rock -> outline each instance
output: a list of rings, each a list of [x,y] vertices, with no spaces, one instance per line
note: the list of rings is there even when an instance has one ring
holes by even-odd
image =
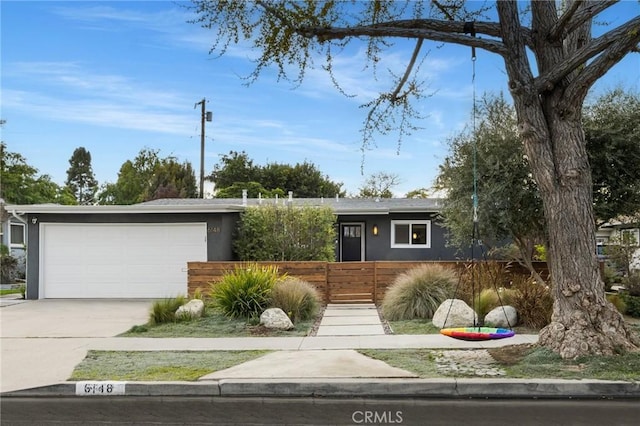
[[[484,321],[484,325],[488,327],[496,327],[505,328],[512,327],[516,325],[518,320],[518,315],[516,309],[512,306],[505,305],[497,307],[492,310],[485,316]]]
[[[279,308],[271,308],[266,310],[261,314],[260,319],[260,324],[269,329],[290,330],[294,328],[293,324],[289,318],[283,310]]]
[[[192,319],[201,317],[204,309],[204,302],[199,299],[194,299],[181,306],[176,310],[175,315],[178,318],[187,319]]]
[[[464,327],[474,326],[474,318],[477,323],[477,314],[463,301],[459,299],[447,299],[440,305],[434,314],[432,321],[434,325],[439,328]]]

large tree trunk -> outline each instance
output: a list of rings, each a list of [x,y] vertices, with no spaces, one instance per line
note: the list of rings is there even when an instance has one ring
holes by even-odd
[[[623,318],[606,298],[596,256],[595,222],[593,214],[591,174],[581,121],[582,104],[589,86],[589,81],[575,80],[578,70],[547,86],[541,92],[537,89],[520,27],[517,3],[513,1],[497,2],[503,40],[509,51],[504,58],[509,81],[509,87],[517,114],[519,130],[543,204],[548,233],[548,259],[554,299],[552,322],[540,332],[539,343],[566,358],[574,358],[582,355],[595,354],[609,355],[623,351],[639,349],[640,342],[625,324]],[[586,22],[570,33],[570,37],[552,39],[553,27],[558,18],[554,2],[532,2],[532,31],[535,56],[539,73],[544,74],[553,70],[572,52],[576,52],[590,40],[590,22]],[[584,4],[571,3],[579,8]]]
[[[610,355],[638,348],[640,342],[627,327],[622,316],[606,298],[595,251],[596,245],[592,198],[592,185],[583,132],[578,114],[579,104],[567,109],[559,108],[557,104],[552,108],[546,108],[543,100],[542,108],[545,114],[550,140],[542,141],[530,137],[526,145],[535,144],[538,150],[552,148],[542,158],[554,157],[554,169],[545,169],[546,164],[538,164],[536,178],[540,187],[548,230],[548,262],[551,274],[554,303],[552,322],[540,332],[540,344],[558,353],[564,358],[573,358],[587,354]],[[545,97],[549,105],[558,96]]]

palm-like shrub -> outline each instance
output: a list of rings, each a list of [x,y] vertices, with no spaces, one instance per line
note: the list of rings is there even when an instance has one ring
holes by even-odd
[[[221,280],[210,285],[210,295],[215,306],[221,309],[224,314],[233,318],[244,318],[249,319],[259,317],[268,306],[273,288],[280,278],[277,266],[262,266],[255,264],[236,266],[234,271],[224,275]]]
[[[179,296],[174,298],[169,298],[155,301],[152,306],[149,321],[150,324],[161,324],[175,322],[179,320],[175,315],[175,313],[180,306],[184,305],[187,301],[186,297],[182,296]]]
[[[295,277],[288,277],[279,281],[275,286],[271,294],[271,306],[282,309],[290,318],[294,323],[311,319],[317,314],[320,306],[320,295],[315,287],[307,282]]]
[[[388,288],[382,303],[382,310],[384,317],[388,320],[428,319],[432,318],[434,313],[443,301],[452,295],[456,280],[456,272],[436,264],[424,264],[409,270],[397,276],[392,285]]]

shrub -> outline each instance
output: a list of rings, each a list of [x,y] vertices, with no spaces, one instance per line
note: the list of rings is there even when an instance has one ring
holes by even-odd
[[[622,295],[618,294],[607,294],[606,297],[609,302],[612,303],[621,314],[625,314],[626,312],[626,304]]]
[[[176,310],[181,306],[185,304],[187,300],[184,296],[180,296],[173,298],[169,298],[155,301],[152,306],[149,320],[150,324],[162,324],[179,321],[178,320],[175,315]]]
[[[511,304],[517,310],[520,322],[526,326],[535,329],[540,329],[550,323],[553,309],[553,299],[547,286],[539,284],[534,279],[523,277],[515,277],[512,283],[512,289],[514,290],[513,297]]]
[[[480,321],[494,308],[500,306],[500,299],[497,293],[494,289],[483,289],[478,296],[474,299],[473,304],[474,309],[477,314]]]
[[[499,288],[503,288],[510,282],[510,278],[506,265],[493,261],[483,262],[468,265],[463,271],[460,278],[460,282],[455,297],[463,300],[470,306],[476,305],[478,297],[484,289],[490,289],[494,291]]]
[[[0,246],[0,282],[3,283],[10,284],[14,282],[17,275],[18,269],[18,259],[10,255],[9,249],[6,245],[2,244]]]
[[[307,282],[294,277],[287,277],[281,280],[275,285],[271,294],[271,306],[282,309],[290,318],[295,323],[301,320],[304,321],[314,318],[318,311],[320,306],[320,296],[317,289]]]
[[[249,207],[242,213],[234,241],[234,250],[239,258],[246,261],[275,261],[294,260],[307,261],[311,260],[326,261],[333,261],[335,257],[335,215],[332,209],[327,207],[319,208],[308,206],[299,207],[281,206],[266,204],[261,206]]]
[[[224,314],[233,318],[243,318],[247,319],[259,317],[262,312],[268,307],[273,287],[279,279],[277,266],[260,266],[256,264],[236,266],[235,271],[224,274],[221,280],[210,285],[210,295],[213,300],[214,305],[221,309]]]
[[[386,319],[394,321],[399,320],[406,320],[419,318],[424,319],[432,318],[434,313],[443,301],[451,295],[456,282],[456,274],[451,270],[439,265],[430,265],[424,264],[409,270],[397,276],[392,285],[388,288],[382,303],[382,311]]]
[[[631,295],[626,293],[621,295],[626,305],[626,314],[632,317],[636,318],[640,318],[640,297]]]
[[[625,288],[627,293],[632,296],[639,297],[640,295],[640,273],[637,272],[630,275],[623,280],[623,284]]]

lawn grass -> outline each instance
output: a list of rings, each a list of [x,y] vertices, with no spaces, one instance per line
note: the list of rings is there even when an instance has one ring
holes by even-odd
[[[23,289],[17,288],[13,289],[4,289],[0,290],[0,296],[12,294],[18,294],[23,292]]]
[[[151,381],[193,381],[207,374],[228,368],[238,364],[252,360],[269,353],[268,351],[108,351],[90,350],[82,362],[76,366],[69,380],[96,380]]]
[[[556,354],[544,348],[530,345],[520,345],[488,350],[496,361],[495,367],[503,369],[506,374],[500,378],[544,379],[544,378],[640,381],[640,353],[637,352],[608,357],[600,356],[583,357],[575,360],[563,360]],[[458,373],[437,370],[435,360],[440,350],[418,349],[384,349],[382,350],[358,350],[364,355],[383,361],[392,366],[413,372],[422,378],[447,377],[459,377]]]
[[[191,337],[213,338],[220,337],[253,337],[257,336],[286,337],[305,336],[309,334],[315,320],[301,321],[295,325],[294,329],[289,331],[269,330],[263,327],[249,323],[242,319],[233,319],[226,316],[219,310],[214,308],[207,308],[203,316],[198,319],[161,324],[148,324],[134,326],[128,331],[119,335],[119,337],[156,337],[160,338]]]
[[[390,327],[394,334],[437,334],[441,331],[438,327],[434,326],[431,319],[412,319],[414,320],[409,320],[387,321]]]

